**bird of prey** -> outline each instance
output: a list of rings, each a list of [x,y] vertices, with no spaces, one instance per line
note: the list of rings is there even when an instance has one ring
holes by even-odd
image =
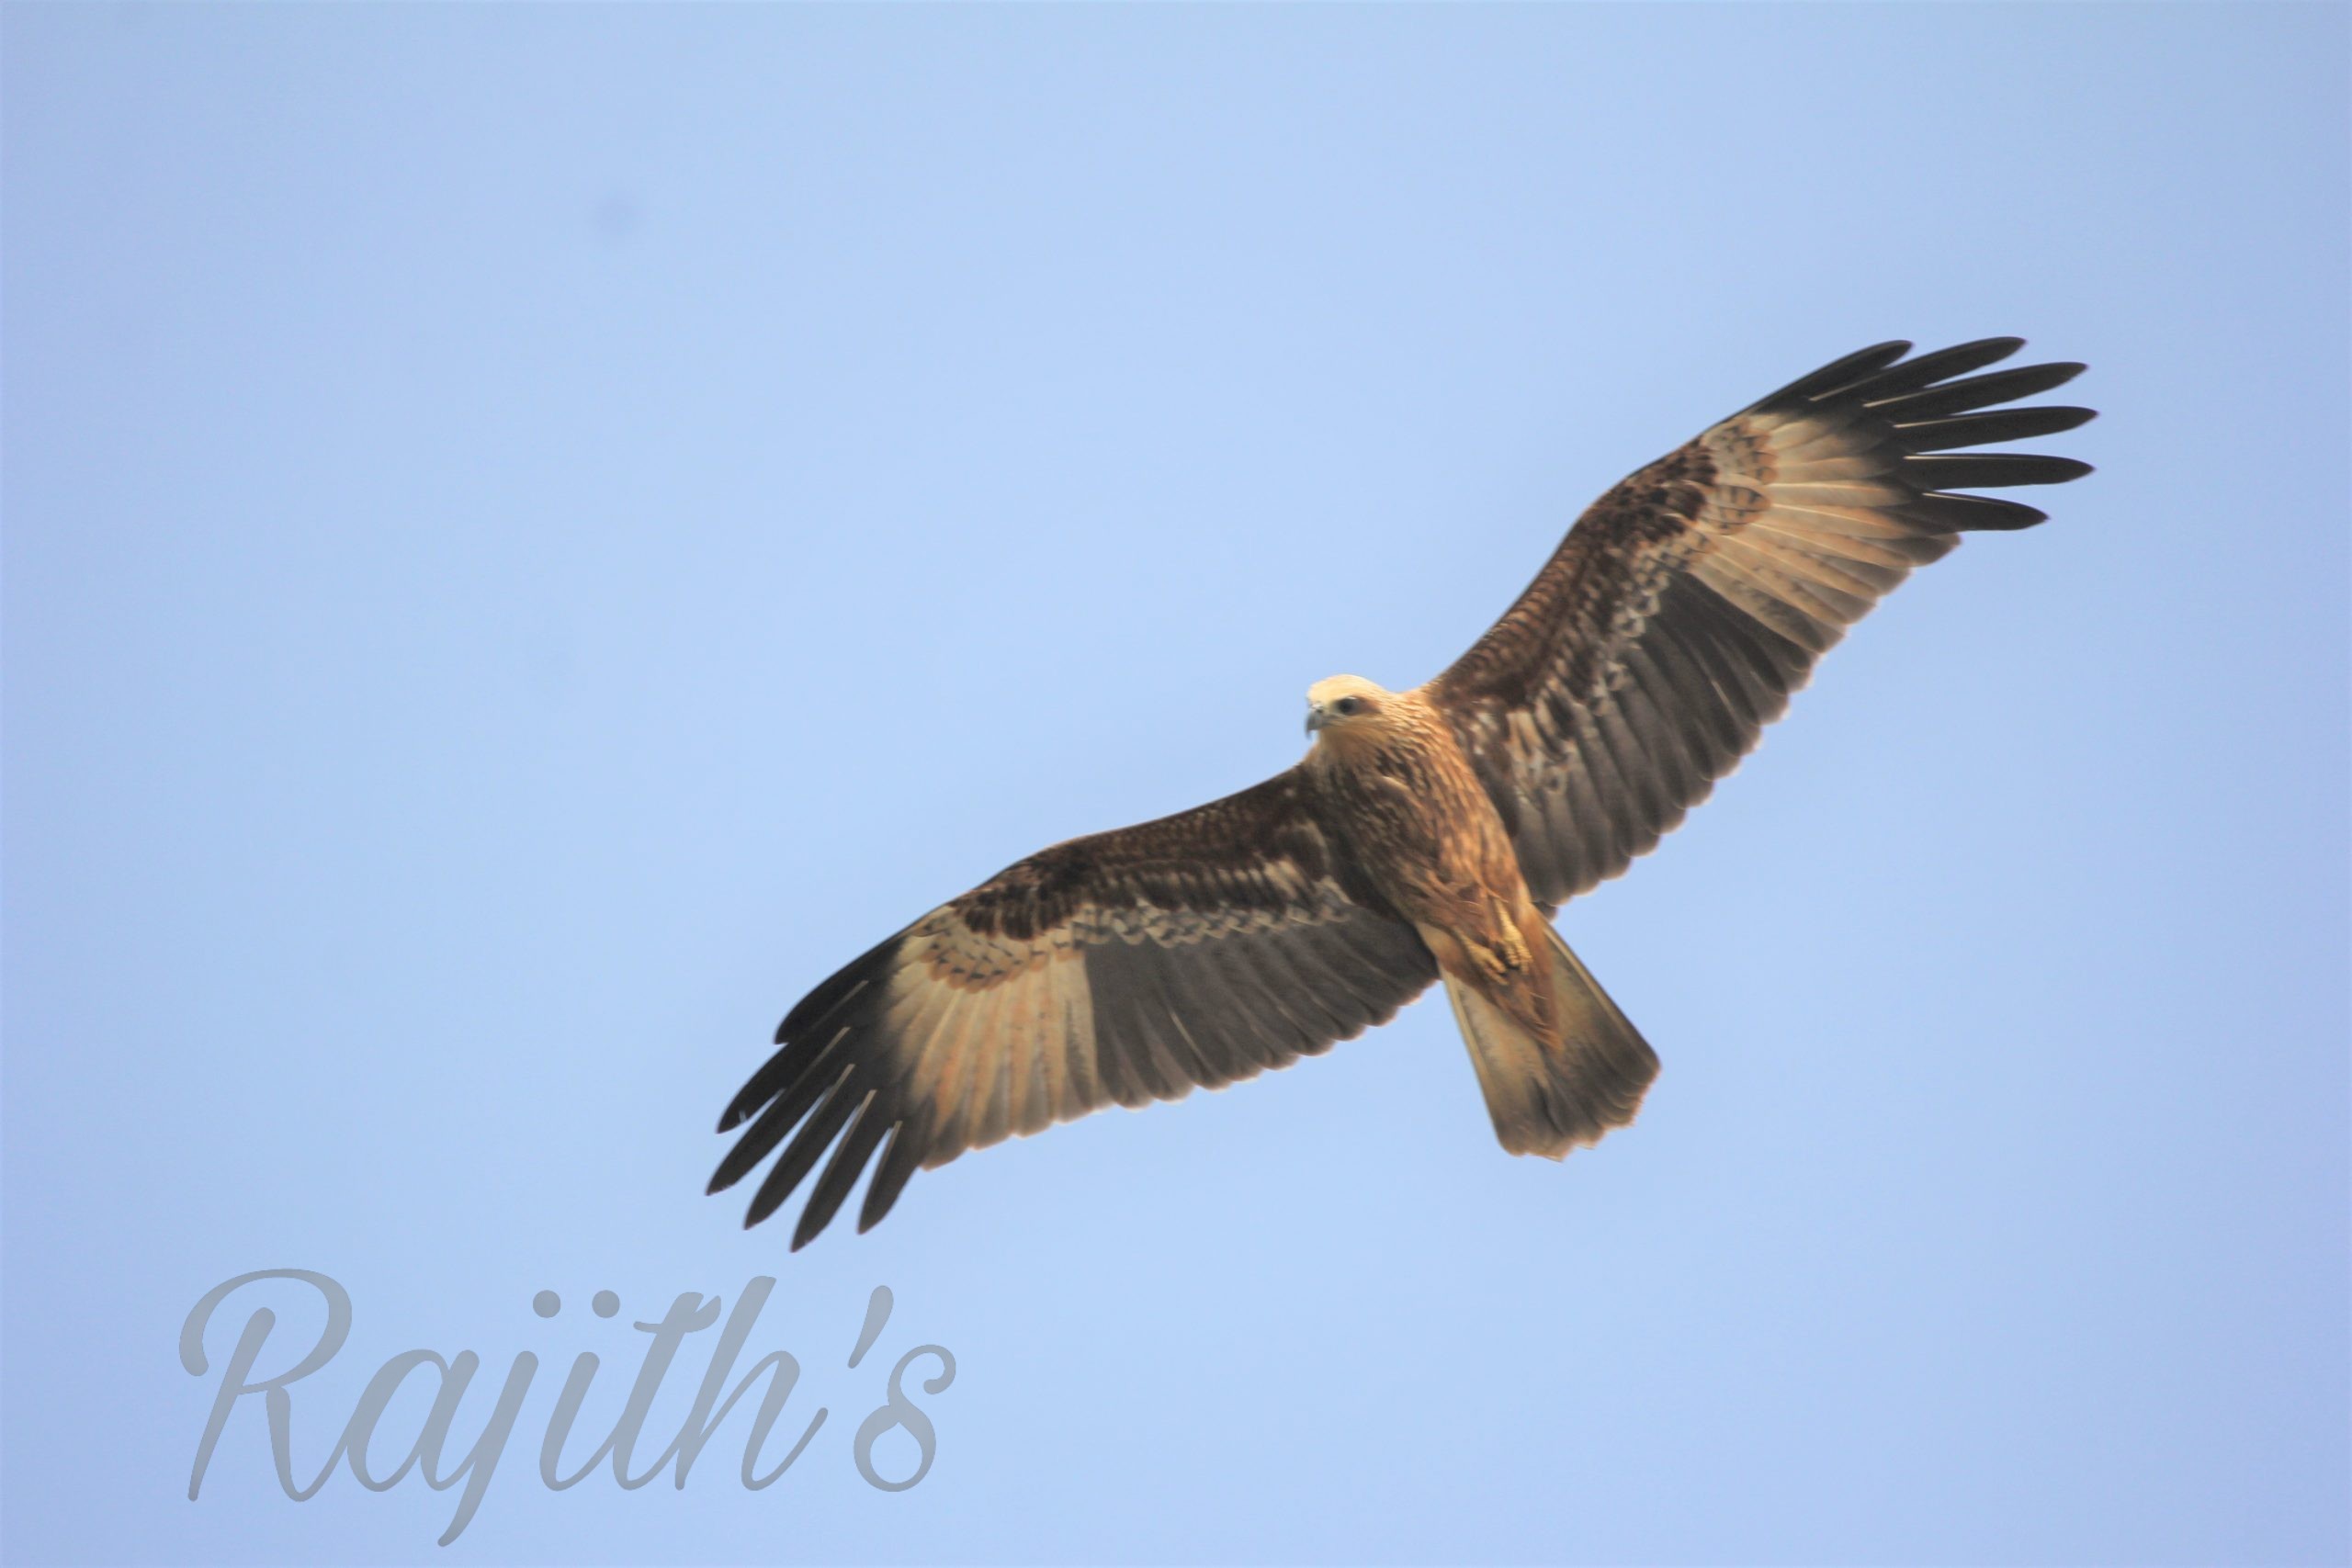
[[[1999,337],[1906,358],[1910,344],[1889,342],[1846,356],[1763,398],[1614,486],[1587,511],[1502,619],[1435,680],[1401,693],[1342,674],[1309,689],[1305,759],[1258,785],[1175,816],[1049,847],[919,918],[816,987],[783,1020],[774,1052],[723,1112],[721,1133],[750,1122],[710,1180],[712,1193],[732,1186],[782,1147],[747,1211],[752,1225],[783,1204],[831,1148],[791,1238],[796,1250],[826,1227],[878,1153],[857,1228],[883,1219],[916,1170],[1114,1103],[1135,1108],[1280,1068],[1381,1022],[1442,978],[1504,1149],[1557,1158],[1631,1122],[1659,1066],[1654,1052],[1553,930],[1551,914],[1649,849],[1739,761],[1838,637],[1916,568],[1948,554],[1964,531],[2023,529],[2045,513],[1962,491],[2069,481],[2091,470],[2064,457],[1954,451],[2067,431],[2094,417],[2083,407],[2005,405],[2056,389],[2085,368],[2067,362],[1983,372],[2023,345]]]

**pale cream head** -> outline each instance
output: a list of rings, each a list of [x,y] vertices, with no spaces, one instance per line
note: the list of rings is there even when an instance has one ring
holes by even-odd
[[[1354,675],[1337,675],[1316,682],[1307,693],[1308,712],[1305,728],[1309,735],[1327,730],[1338,732],[1376,725],[1396,695],[1372,682]]]

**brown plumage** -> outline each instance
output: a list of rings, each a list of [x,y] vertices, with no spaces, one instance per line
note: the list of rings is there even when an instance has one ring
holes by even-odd
[[[797,1249],[829,1224],[876,1156],[858,1228],[886,1214],[915,1170],[1112,1103],[1136,1107],[1278,1068],[1383,1021],[1442,976],[1504,1147],[1556,1157],[1631,1121],[1658,1066],[1649,1048],[1552,930],[1549,913],[1655,844],[1745,753],[1830,645],[1910,571],[1954,548],[1960,531],[2029,527],[2043,513],[1955,490],[2060,482],[2090,471],[2069,458],[1951,450],[2061,432],[2094,417],[2079,407],[1993,408],[2055,388],[2083,368],[2067,363],[1973,375],[2022,345],[1997,338],[1906,359],[1903,342],[1866,349],[1790,384],[1623,480],[1588,510],[1510,610],[1459,661],[1420,689],[1396,694],[1344,675],[1310,690],[1309,755],[1276,778],[1187,813],[1047,848],[920,919],[817,987],[783,1021],[775,1054],[728,1107],[720,1131],[751,1122],[709,1184],[727,1189],[783,1146],[750,1206],[747,1224],[772,1214],[824,1159],[792,1239]]]

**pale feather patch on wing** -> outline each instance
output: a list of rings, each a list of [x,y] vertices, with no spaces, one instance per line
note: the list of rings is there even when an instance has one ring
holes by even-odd
[[[1903,360],[1907,344],[1880,344],[1797,381],[1625,479],[1588,510],[1535,581],[1483,639],[1427,689],[1452,723],[1507,822],[1534,897],[1555,905],[1618,873],[1667,832],[1730,771],[1807,679],[1816,660],[1916,568],[1950,553],[1959,530],[2030,526],[2042,513],[2012,502],[1948,493],[1946,486],[2059,483],[2088,470],[2069,459],[2008,454],[1943,456],[1950,448],[2072,429],[2093,416],[2088,410],[2058,407],[1967,412],[2062,385],[2080,366],[2034,367],[1952,381],[2015,352],[2018,340],[1994,339]]]
[[[1116,1103],[1133,1108],[1254,1077],[1384,1021],[1435,977],[1419,939],[1368,890],[1344,886],[1302,801],[1295,773],[1179,817],[1046,850],[928,915],[812,992],[778,1030],[780,1049],[731,1105],[726,1126],[756,1117],[714,1178],[713,1190],[732,1183],[780,1145],[786,1154],[760,1188],[751,1218],[772,1213],[833,1145],[794,1234],[796,1247],[824,1228],[867,1163],[880,1159],[858,1222],[864,1229],[888,1213],[913,1170]]]

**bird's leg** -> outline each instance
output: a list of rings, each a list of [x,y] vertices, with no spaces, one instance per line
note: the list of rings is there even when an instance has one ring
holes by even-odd
[[[1471,939],[1464,942],[1483,976],[1490,981],[1499,982],[1529,967],[1532,956],[1525,940],[1512,924],[1504,923],[1497,927],[1492,940]]]
[[[1498,905],[1495,911],[1499,917],[1499,931],[1502,943],[1501,957],[1504,966],[1510,970],[1525,970],[1532,963],[1532,953],[1518,922],[1506,908]]]

